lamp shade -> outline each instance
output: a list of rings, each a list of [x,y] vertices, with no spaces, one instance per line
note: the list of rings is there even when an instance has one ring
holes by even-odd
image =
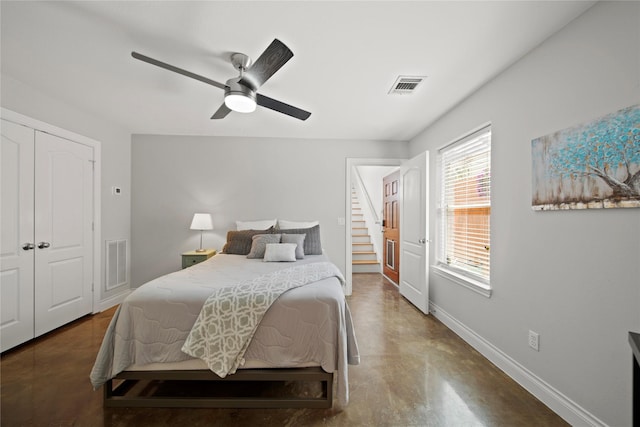
[[[191,224],[190,229],[195,230],[212,230],[213,228],[212,219],[210,214],[204,213],[195,213]]]

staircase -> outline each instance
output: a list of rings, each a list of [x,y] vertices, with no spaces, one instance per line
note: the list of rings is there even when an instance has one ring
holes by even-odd
[[[380,265],[369,234],[368,228],[366,224],[356,192],[352,191],[351,209],[352,215],[352,273],[365,273],[374,272],[381,273]]]

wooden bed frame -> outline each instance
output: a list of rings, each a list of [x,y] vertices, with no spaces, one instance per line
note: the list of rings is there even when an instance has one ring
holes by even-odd
[[[327,373],[319,367],[310,368],[264,369],[246,369],[238,370],[235,374],[222,378],[209,370],[129,371],[122,372],[104,384],[104,407],[176,407],[199,408],[331,408],[333,398],[333,373]],[[301,382],[320,381],[322,388],[322,397],[214,397],[205,395],[191,396],[165,396],[143,395],[132,393],[126,394],[142,380],[159,382],[168,381],[212,381],[216,382],[233,381],[253,381],[257,382],[280,381],[292,381]],[[113,380],[123,380],[114,387]]]

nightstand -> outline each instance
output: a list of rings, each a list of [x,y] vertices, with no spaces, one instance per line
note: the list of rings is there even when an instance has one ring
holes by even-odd
[[[183,269],[199,263],[208,259],[217,254],[216,250],[212,249],[208,249],[202,252],[190,251],[182,253],[182,267]]]

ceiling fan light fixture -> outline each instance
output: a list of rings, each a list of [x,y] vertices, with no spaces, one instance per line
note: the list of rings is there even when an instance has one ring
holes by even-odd
[[[242,84],[238,81],[242,78],[238,77],[233,79],[228,80],[225,89],[225,94],[224,103],[230,110],[243,113],[250,113],[255,111],[257,103],[256,102],[256,95],[253,89]]]
[[[256,100],[242,93],[230,93],[225,96],[224,102],[226,106],[230,109],[237,112],[246,113],[250,113],[256,110]]]

